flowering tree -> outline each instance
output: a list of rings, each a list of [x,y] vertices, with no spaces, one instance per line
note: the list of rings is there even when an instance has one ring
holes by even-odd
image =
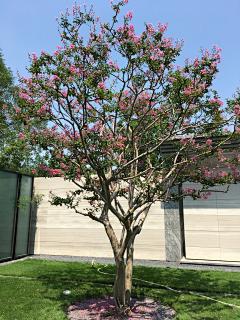
[[[26,139],[33,145],[40,145],[50,152],[55,167],[42,166],[33,172],[37,176],[41,170],[49,177],[58,176],[73,182],[78,187],[64,198],[52,195],[51,205],[65,205],[69,208],[102,224],[110,241],[116,264],[116,273],[114,285],[114,297],[116,312],[123,315],[130,309],[134,244],[135,238],[141,231],[151,205],[157,201],[178,201],[190,195],[193,199],[207,198],[205,190],[216,184],[225,184],[240,180],[236,167],[239,159],[229,160],[220,157],[222,144],[233,137],[237,139],[240,135],[237,125],[239,105],[234,106],[229,119],[225,119],[220,109],[222,104],[216,92],[211,90],[213,80],[217,72],[217,65],[220,61],[220,50],[214,45],[211,54],[206,50],[201,57],[191,61],[187,59],[184,67],[174,65],[184,43],[163,37],[168,25],[159,23],[156,30],[152,24],[146,24],[144,32],[139,36],[135,34],[134,25],[129,23],[132,18],[132,12],[127,13],[123,25],[115,27],[120,8],[129,1],[125,0],[111,6],[115,12],[111,23],[99,23],[99,17],[95,18],[91,7],[90,12],[82,12],[80,6],[73,6],[73,22],[69,23],[70,12],[63,13],[59,24],[62,28],[61,39],[64,47],[58,46],[53,55],[43,52],[39,58],[33,53],[29,70],[32,75],[29,79],[21,78],[20,97],[26,101],[28,111],[24,114],[17,111],[11,116],[20,121],[26,121],[29,134],[18,133],[21,139]],[[230,168],[230,162],[235,161],[232,174],[223,172],[215,175],[208,167],[200,166],[203,160],[213,156],[218,157],[218,161],[225,161]],[[161,155],[161,146],[172,137],[192,134],[190,139],[182,139],[173,143],[178,150],[164,159]],[[170,193],[170,188],[186,181],[203,183],[203,188],[197,192],[193,189],[181,190],[180,194]],[[109,214],[116,216],[122,226],[122,233],[119,242],[109,220]],[[221,141],[213,145],[211,137],[223,134],[224,126],[234,124],[234,132],[228,131]],[[84,24],[90,27],[90,36],[86,44],[79,36],[79,30]],[[35,130],[33,122],[46,120],[53,123],[52,128]],[[91,207],[82,212],[77,209],[82,197],[90,201]],[[120,68],[116,61],[112,61],[109,53],[115,53],[125,60],[125,64]],[[128,201],[128,210],[123,210],[118,197],[125,197]],[[194,137],[203,136],[202,143],[196,144]],[[190,159],[186,156],[192,151],[197,155]],[[126,251],[126,268],[123,262]],[[98,24],[101,28],[97,34]],[[86,190],[88,194],[81,195]]]

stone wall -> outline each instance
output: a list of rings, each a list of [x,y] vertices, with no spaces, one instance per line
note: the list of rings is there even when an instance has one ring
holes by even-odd
[[[51,206],[49,202],[49,191],[52,190],[52,193],[59,196],[65,197],[68,190],[76,190],[79,188],[72,182],[66,181],[62,178],[58,177],[48,178],[36,177],[34,180],[34,193],[44,194],[43,200],[34,210],[32,216],[30,244],[30,254],[37,254],[61,255],[82,256],[107,257],[113,257],[112,249],[103,225],[87,217],[77,213],[72,209],[68,209],[65,205],[61,206]],[[165,250],[164,211],[160,202],[157,202],[151,207],[140,234],[136,236],[135,245],[134,258],[138,259],[157,260],[165,260],[166,255]],[[109,218],[118,239],[120,240],[122,227],[116,217],[111,213],[109,213]],[[87,200],[82,200],[79,205],[79,211],[86,213],[83,209],[90,206]],[[128,206],[126,198],[121,198],[120,203],[125,210]]]

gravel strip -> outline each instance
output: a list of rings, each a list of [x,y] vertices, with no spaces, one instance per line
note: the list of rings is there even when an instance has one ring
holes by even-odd
[[[155,260],[149,260],[133,259],[133,265],[135,266],[139,265],[140,266],[154,267],[173,268],[181,269],[204,270],[212,270],[216,271],[235,272],[240,272],[240,267],[230,266],[204,265],[194,264],[183,264],[175,262],[171,262]],[[114,258],[109,258],[89,257],[57,255],[30,255],[23,258],[0,263],[0,266],[28,259],[37,259],[57,261],[73,262],[88,263],[92,263],[94,259],[95,263],[104,264],[115,264]]]
[[[171,268],[186,269],[199,270],[212,270],[232,272],[240,272],[240,267],[222,266],[207,265],[191,264],[182,264],[175,262],[171,262],[155,260],[151,260],[133,259],[133,265],[136,266],[158,267]],[[28,257],[30,259],[41,259],[45,260],[64,261],[73,262],[88,263],[92,263],[93,259],[95,263],[104,264],[115,264],[114,258],[110,258],[88,257],[66,256],[44,255],[33,255]]]

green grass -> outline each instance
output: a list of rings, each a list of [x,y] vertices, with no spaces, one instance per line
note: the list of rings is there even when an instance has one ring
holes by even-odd
[[[65,309],[76,301],[90,297],[101,297],[113,293],[113,286],[104,286],[100,284],[114,284],[115,265],[106,265],[97,264],[93,267],[89,263],[66,262],[50,261],[34,259],[27,259],[7,265],[0,266],[0,275],[16,276],[16,278],[5,277],[0,277],[0,319],[9,320],[34,319],[67,319]],[[199,270],[164,268],[154,268],[138,266],[133,266],[133,277],[164,285],[176,290],[202,292],[207,291],[213,293],[204,295],[223,302],[240,306],[240,273],[232,272]],[[156,297],[161,304],[172,307],[176,310],[178,315],[175,319],[228,319],[240,319],[240,308],[230,306],[185,292],[181,293],[162,290],[163,287],[133,279],[132,297]],[[215,296],[213,292],[238,294],[238,298],[232,297]],[[109,275],[101,274],[96,270],[101,267],[101,272],[113,274]],[[70,290],[72,294],[66,295],[62,293],[66,290]],[[33,278],[35,279],[19,278],[19,276]],[[61,282],[56,280],[67,280],[70,282]]]

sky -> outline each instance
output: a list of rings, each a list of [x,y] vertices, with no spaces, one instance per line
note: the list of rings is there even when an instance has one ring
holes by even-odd
[[[129,0],[129,4],[121,8],[118,25],[123,25],[123,17],[127,12],[132,11],[133,17],[131,22],[135,27],[136,35],[140,35],[145,29],[144,22],[151,23],[157,29],[158,21],[169,24],[164,37],[170,37],[175,40],[184,38],[185,42],[181,55],[176,64],[184,65],[186,58],[193,59],[200,56],[200,47],[206,48],[211,51],[212,46],[216,45],[221,48],[221,62],[218,66],[219,71],[213,84],[213,89],[217,90],[221,100],[225,103],[225,98],[231,98],[240,84],[240,4],[240,0],[147,0]],[[18,84],[17,69],[21,75],[29,79],[30,75],[25,69],[30,66],[28,54],[35,52],[39,58],[42,50],[51,54],[62,44],[58,30],[58,24],[54,17],[61,18],[60,12],[65,13],[67,6],[71,13],[75,1],[69,0],[9,0],[0,2],[0,12],[2,12],[0,22],[0,45],[6,66],[11,68],[16,79],[14,83]],[[110,6],[110,0],[85,0],[86,8],[90,9],[91,3],[96,16],[100,16],[100,22],[110,22],[114,13]],[[80,33],[87,40],[89,35],[87,30]],[[76,3],[83,8],[84,1],[77,1]]]

